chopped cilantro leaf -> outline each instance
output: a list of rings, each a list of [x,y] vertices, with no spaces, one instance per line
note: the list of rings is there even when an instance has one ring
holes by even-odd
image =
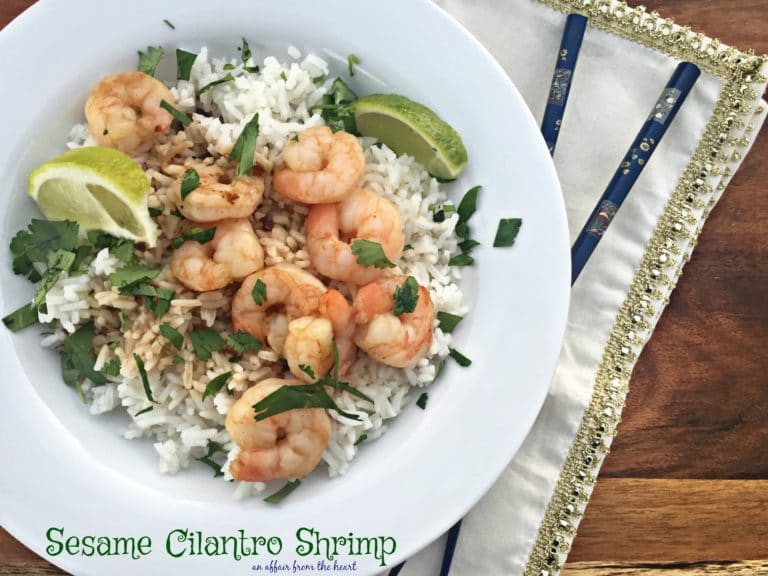
[[[222,445],[216,442],[210,441],[207,447],[207,453],[202,457],[195,459],[198,461],[210,467],[215,472],[214,477],[224,476],[221,470],[222,465],[218,464],[213,458],[218,452],[226,452]]]
[[[396,266],[388,259],[380,243],[362,239],[357,239],[352,242],[352,251],[355,256],[358,264],[368,267],[372,266],[376,268],[392,268]]]
[[[340,78],[336,78],[331,86],[329,92],[324,95],[321,104],[312,107],[309,111],[313,113],[319,109],[326,123],[334,132],[345,131],[353,134],[357,134],[357,130],[352,105],[358,98],[355,92],[350,89]]]
[[[135,413],[133,416],[135,418],[141,415],[152,411],[154,407],[153,406],[149,406],[149,407],[143,409]]]
[[[198,360],[205,361],[209,360],[214,352],[220,352],[224,346],[224,341],[218,332],[212,329],[204,328],[190,332],[189,335],[195,354]]]
[[[514,245],[517,236],[522,224],[522,220],[519,218],[511,218],[509,219],[501,219],[499,223],[493,246],[496,247],[510,247]]]
[[[6,327],[13,332],[17,332],[31,325],[38,323],[38,313],[37,308],[33,305],[25,305],[4,317],[2,320]]]
[[[279,76],[284,82],[287,81],[287,76],[285,72],[286,71],[281,71]]]
[[[193,227],[184,232],[181,236],[173,240],[173,247],[177,249],[181,247],[186,241],[194,241],[200,244],[205,244],[214,238],[216,231],[216,227],[207,228],[201,227]]]
[[[459,216],[459,222],[467,222],[476,211],[478,194],[482,186],[476,186],[467,191],[462,199],[457,209]]]
[[[277,504],[281,502],[301,484],[301,480],[296,479],[288,482],[281,488],[276,492],[269,496],[263,499],[264,501],[270,504]]]
[[[251,58],[252,54],[251,50],[248,43],[245,38],[242,38],[242,46],[240,51],[241,53],[242,62],[245,64]]]
[[[113,357],[111,360],[104,364],[101,371],[104,375],[115,377],[119,375],[121,368],[121,361],[119,357]]]
[[[180,49],[176,49],[177,71],[177,79],[182,80],[189,81],[192,67],[197,57],[197,54]]]
[[[445,333],[451,333],[455,328],[459,324],[464,317],[441,311],[437,313],[437,318],[439,322],[439,326],[441,330]]]
[[[244,332],[237,332],[237,333],[227,336],[225,340],[226,347],[233,350],[235,353],[238,361],[244,354],[249,352],[258,353],[261,347],[261,342],[254,337],[250,333]]]
[[[463,367],[467,367],[471,365],[472,361],[468,358],[453,348],[449,348],[449,354],[457,363]]]
[[[149,207],[148,210],[149,214],[151,217],[155,217],[159,216],[163,214],[162,210],[157,208],[151,207]]]
[[[153,403],[157,403],[153,397],[152,392],[143,360],[138,354],[134,353],[133,356],[138,368],[145,394],[148,400]]]
[[[154,76],[156,69],[160,62],[164,54],[164,51],[162,47],[156,47],[148,46],[146,53],[139,51],[138,53],[139,57],[137,70],[151,76]]]
[[[173,30],[175,30],[176,29],[172,22],[169,21],[171,20],[165,19],[163,21],[167,26]]]
[[[480,245],[478,241],[471,239],[466,239],[459,243],[458,246],[462,253],[468,254],[476,247]]]
[[[155,279],[161,272],[159,269],[152,269],[137,265],[132,266],[126,266],[119,270],[109,275],[109,280],[112,285],[121,289],[121,293],[127,293],[123,289]]]
[[[58,250],[48,255],[48,266],[40,284],[34,300],[34,305],[39,309],[45,301],[45,296],[60,278],[62,273],[70,270],[76,260],[76,253],[62,250]]]
[[[232,374],[231,371],[219,375],[209,381],[202,397],[204,401],[207,397],[216,395],[226,384]]]
[[[322,75],[312,78],[313,84],[318,85],[322,84],[325,81],[326,77],[327,76]]]
[[[419,285],[413,276],[409,276],[403,284],[396,289],[393,295],[394,303],[393,312],[397,317],[405,313],[410,313],[414,311],[418,302],[419,296]]]
[[[230,162],[236,162],[236,178],[245,175],[250,174],[252,170],[257,138],[259,134],[259,116],[257,112],[245,126],[236,140],[229,158]]]
[[[174,328],[170,324],[162,323],[159,328],[161,335],[165,338],[178,350],[182,348],[184,340],[182,334],[180,333]]]
[[[357,446],[367,440],[368,436],[368,435],[364,433],[360,435],[356,441],[355,440],[354,446]]]
[[[13,257],[13,271],[17,274],[23,275],[33,282],[38,282],[42,277],[32,264],[37,263],[48,263],[49,254],[58,250],[70,252],[76,250],[79,224],[69,221],[53,221],[33,219],[26,229],[18,232],[11,241],[10,246]]]
[[[265,283],[261,279],[257,279],[251,293],[254,301],[258,306],[262,306],[267,300],[267,288]]]
[[[180,198],[183,200],[193,191],[199,186],[200,180],[198,172],[193,168],[189,168],[183,173],[180,189]]]
[[[209,83],[200,88],[197,94],[198,98],[199,97],[206,92],[216,86],[225,83],[230,82],[235,80],[234,76],[228,72],[225,76]]]
[[[306,364],[300,364],[299,367],[300,370],[309,376],[310,379],[315,380],[316,376],[314,371],[311,366],[310,366]]]
[[[133,259],[134,255],[135,246],[133,241],[125,239],[119,239],[113,247],[109,249],[110,254],[123,262],[129,263]]]
[[[448,265],[461,267],[462,266],[469,266],[474,264],[474,258],[467,254],[459,254],[450,258]]]
[[[188,126],[191,122],[191,118],[185,113],[177,109],[165,100],[163,99],[160,103],[160,107],[167,111],[177,120],[184,126]]]
[[[424,392],[419,397],[416,402],[416,405],[423,410],[425,409],[428,401],[429,396],[428,393]]]
[[[88,323],[79,328],[64,341],[62,355],[62,375],[66,385],[75,386],[84,378],[88,379],[95,385],[104,385],[107,381],[105,376],[93,368],[95,360],[92,348],[92,343],[95,331],[92,323]]]
[[[360,59],[357,55],[353,54],[349,54],[347,58],[348,64],[348,71],[350,76],[354,76],[354,65],[361,63]]]

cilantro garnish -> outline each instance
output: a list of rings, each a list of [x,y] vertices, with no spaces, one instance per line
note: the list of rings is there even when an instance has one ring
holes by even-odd
[[[262,306],[267,300],[267,288],[265,283],[261,279],[257,279],[251,293],[254,301],[258,306]]]
[[[128,288],[128,287],[155,279],[161,272],[159,269],[152,269],[138,265],[133,266],[126,266],[119,270],[109,275],[109,280],[112,285],[118,287],[124,293],[122,289]]]
[[[10,248],[13,255],[13,269],[14,273],[25,276],[32,282],[37,282],[42,278],[33,265],[33,263],[47,263],[49,253],[59,250],[72,251],[76,249],[79,225],[70,221],[53,221],[33,219],[26,229],[18,232],[11,241]]]
[[[396,266],[388,259],[380,243],[362,239],[357,239],[352,242],[351,250],[356,257],[357,264],[368,267],[372,266],[376,268],[392,268]]]
[[[405,313],[410,313],[414,311],[418,302],[419,296],[419,285],[413,276],[409,276],[403,284],[397,288],[393,294],[394,303],[393,312],[397,317]]]
[[[362,433],[357,439],[353,445],[356,446],[357,446],[367,440],[368,436],[366,433]]]
[[[510,247],[514,245],[517,236],[522,224],[522,220],[519,218],[511,218],[509,219],[501,219],[499,223],[493,246],[496,247]]]
[[[133,357],[137,365],[146,397],[151,402],[156,404],[157,403],[154,399],[143,360],[138,354],[134,353]]]
[[[423,410],[426,408],[427,402],[429,397],[428,393],[424,392],[419,397],[416,402],[416,405]]]
[[[220,452],[227,452],[222,445],[216,442],[210,441],[207,446],[207,452],[205,456],[195,459],[198,461],[208,466],[215,471],[214,478],[216,477],[223,476],[223,472],[221,471],[222,465],[218,464],[213,458],[213,456]]]
[[[467,254],[471,253],[474,248],[480,245],[480,243],[473,239],[466,239],[459,243],[458,246],[462,253]]]
[[[141,415],[152,411],[154,407],[153,406],[149,406],[149,407],[143,409],[135,413],[133,416],[135,418]]]
[[[231,371],[219,375],[209,381],[205,389],[202,399],[205,400],[207,397],[216,395],[226,384],[232,374]]]
[[[13,332],[17,332],[31,325],[38,323],[38,313],[37,308],[33,305],[24,305],[6,316],[2,320],[6,327]]]
[[[334,340],[333,349],[334,365],[331,374],[324,377],[311,384],[287,386],[283,386],[260,401],[253,405],[256,422],[290,410],[305,408],[323,408],[333,410],[345,417],[355,420],[361,419],[356,415],[341,410],[326,390],[326,387],[347,392],[358,398],[362,399],[373,404],[373,400],[347,383],[339,381],[339,370],[338,349]]]
[[[104,364],[101,371],[104,375],[109,376],[115,377],[120,374],[121,366],[121,361],[119,357],[113,357],[111,360]]]
[[[139,57],[137,70],[151,76],[154,76],[157,67],[162,59],[164,52],[163,47],[156,47],[148,46],[146,53],[139,51],[138,53]]]
[[[173,30],[175,30],[176,29],[172,22],[171,23],[168,19],[164,19],[163,21],[167,26]]]
[[[481,186],[476,186],[467,191],[462,199],[457,209],[460,223],[466,223],[476,211],[478,193],[480,192]]]
[[[186,241],[194,241],[200,244],[205,244],[209,242],[214,238],[216,231],[216,227],[207,228],[201,227],[193,227],[182,233],[182,235],[173,240],[173,247],[177,249],[183,245]]]
[[[62,273],[70,270],[76,259],[76,253],[62,250],[58,250],[48,255],[48,266],[40,284],[33,303],[39,309],[45,301],[45,296],[60,278]]]
[[[311,114],[320,109],[322,116],[333,132],[344,131],[354,134],[358,134],[354,117],[354,113],[352,105],[358,98],[355,92],[350,89],[341,79],[337,78],[333,83],[328,93],[324,94],[321,104],[311,107],[309,111]]]
[[[195,354],[198,360],[205,361],[209,360],[214,352],[220,352],[224,346],[224,341],[219,333],[212,329],[204,328],[190,332],[189,335]]]
[[[159,216],[163,214],[162,210],[157,208],[151,207],[149,207],[148,210],[149,214],[151,217],[155,217]]]
[[[177,79],[182,80],[189,81],[192,67],[197,57],[197,53],[193,53],[180,49],[176,49],[177,71]]]
[[[449,354],[457,363],[463,367],[467,367],[471,365],[472,361],[468,358],[453,348],[449,348]]]
[[[459,324],[463,318],[462,316],[456,315],[450,313],[439,311],[441,312],[437,312],[437,318],[439,322],[439,326],[441,330],[445,333],[451,333],[455,328]]]
[[[178,350],[182,348],[184,340],[182,334],[180,333],[174,328],[170,324],[162,323],[159,328],[161,335],[165,338]]]
[[[316,378],[315,372],[311,366],[306,364],[299,364],[299,369],[307,375],[310,379],[315,380]]]
[[[243,64],[247,63],[247,61],[251,58],[252,54],[251,50],[248,43],[245,38],[242,38],[242,46],[240,50]]]
[[[136,283],[119,290],[123,294],[135,296],[140,296],[144,298],[145,309],[152,313],[157,318],[163,317],[169,311],[171,301],[175,295],[174,290],[160,288],[144,283]]]
[[[236,178],[251,173],[253,166],[254,155],[256,147],[256,143],[259,133],[259,117],[257,112],[244,127],[234,145],[229,158],[230,162],[236,162]]]
[[[232,81],[234,81],[234,77],[231,73],[227,73],[225,76],[209,83],[200,88],[200,89],[197,93],[198,98],[203,94],[214,87],[218,85]]]
[[[180,189],[180,198],[183,200],[193,191],[199,186],[200,180],[198,172],[193,168],[189,168],[183,173]]]
[[[281,488],[276,492],[268,497],[264,498],[264,501],[271,504],[277,504],[281,502],[301,484],[301,480],[296,479],[288,482]]]
[[[225,340],[226,347],[234,351],[236,356],[231,359],[233,361],[237,361],[245,354],[249,352],[258,353],[262,343],[249,333],[241,331],[231,335],[228,335]]]
[[[177,109],[165,100],[163,99],[160,103],[160,107],[167,111],[177,120],[184,126],[188,126],[191,122],[191,118],[185,113]]]
[[[87,378],[95,385],[104,385],[107,381],[104,375],[93,368],[95,360],[92,348],[92,343],[95,332],[93,323],[88,323],[79,328],[64,341],[62,355],[62,376],[65,383],[71,386],[78,386],[83,379]]]
[[[467,254],[462,253],[451,257],[448,263],[449,266],[459,266],[457,267],[465,266],[469,266],[474,264],[474,258]]]
[[[350,77],[354,76],[354,65],[361,63],[360,59],[357,55],[353,54],[349,54],[347,57],[348,65],[348,70]]]

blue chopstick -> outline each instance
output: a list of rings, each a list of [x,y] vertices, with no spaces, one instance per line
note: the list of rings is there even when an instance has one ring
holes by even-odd
[[[547,104],[542,123],[541,130],[551,155],[554,155],[555,150],[579,54],[588,21],[587,17],[577,14],[570,14],[567,18],[556,63],[551,85]]]
[[[700,75],[700,69],[693,64],[685,62],[679,64],[640,131],[576,240],[572,248],[572,285],[576,281],[589,258],[636,181],[689,94]]]
[[[443,556],[441,568],[439,576],[448,576],[457,543],[460,530],[461,529],[462,519],[459,519],[450,529],[448,533],[446,544]]]

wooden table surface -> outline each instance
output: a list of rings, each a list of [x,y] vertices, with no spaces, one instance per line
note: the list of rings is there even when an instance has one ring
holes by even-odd
[[[707,223],[696,250],[651,341],[643,352],[634,374],[624,418],[589,505],[564,573],[568,576],[607,575],[681,576],[685,574],[768,574],[768,324],[768,190],[765,185],[768,156],[768,138],[764,131]],[[768,0],[648,0],[645,6],[735,46],[768,54]],[[39,558],[0,529],[0,574],[61,574],[59,570]],[[1,0],[0,28],[30,4],[33,0]]]

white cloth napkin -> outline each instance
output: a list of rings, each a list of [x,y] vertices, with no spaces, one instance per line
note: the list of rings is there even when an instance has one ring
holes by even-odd
[[[555,563],[541,564],[544,549],[539,544],[538,557],[528,562],[550,499],[593,393],[598,372],[612,330],[653,235],[704,133],[726,81],[712,74],[703,74],[575,285],[566,337],[550,394],[526,442],[497,483],[465,519],[453,563],[451,576],[502,576],[526,573],[556,572],[570,542],[561,542]],[[572,240],[576,237],[679,61],[629,40],[591,27],[586,32],[555,157],[567,208]],[[542,117],[565,20],[564,14],[534,0],[435,0],[438,4],[464,24],[495,56],[513,80],[539,122]],[[704,182],[713,189],[700,207],[698,199],[682,224],[683,232],[675,237],[680,254],[671,249],[664,274],[669,284],[660,283],[645,314],[646,330],[639,329],[625,355],[630,372],[637,354],[652,330],[677,279],[686,254],[692,250],[697,232],[758,132],[764,115],[754,110],[736,121],[720,158]],[[407,562],[402,576],[438,576],[445,536]],[[576,498],[565,540],[571,540],[590,489],[584,483],[584,494]],[[626,378],[616,383],[610,420],[617,420],[626,391]],[[590,468],[595,475],[611,436],[606,434]],[[745,96],[742,111],[748,110],[749,96]],[[755,77],[755,94],[763,93]],[[757,108],[758,97],[753,94],[752,108]],[[569,0],[548,0],[565,6]],[[608,6],[610,1],[593,0]]]

